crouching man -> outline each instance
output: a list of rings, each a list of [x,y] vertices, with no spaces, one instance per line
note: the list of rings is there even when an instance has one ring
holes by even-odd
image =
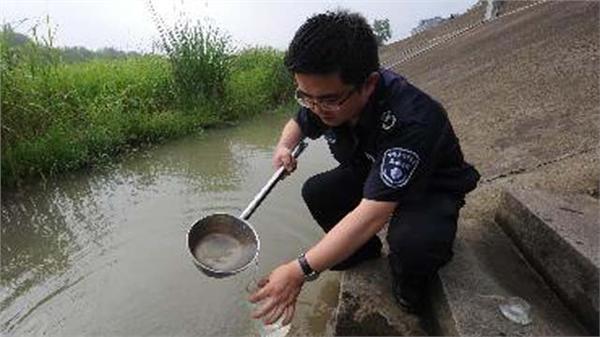
[[[299,28],[289,46],[284,63],[297,83],[296,98],[301,107],[295,117],[286,124],[273,156],[274,167],[285,166],[290,173],[297,165],[290,151],[304,136],[314,139],[323,136],[340,166],[309,178],[304,184],[302,194],[310,213],[326,234],[317,244],[294,260],[278,267],[259,285],[263,287],[250,297],[250,301],[264,303],[252,316],[271,324],[284,314],[284,323],[289,323],[294,315],[296,300],[305,281],[314,279],[323,269],[343,270],[380,256],[382,244],[376,234],[388,223],[387,241],[391,251],[389,258],[393,279],[392,293],[399,305],[411,312],[418,312],[422,307],[426,288],[440,267],[451,260],[458,216],[466,194],[475,188],[480,176],[472,166],[465,162],[458,140],[442,105],[394,72],[380,68],[377,43],[371,28],[361,14],[337,11],[312,16]]]

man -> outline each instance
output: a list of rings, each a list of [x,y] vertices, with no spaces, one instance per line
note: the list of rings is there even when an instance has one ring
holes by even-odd
[[[294,314],[296,300],[304,281],[314,279],[323,269],[344,270],[364,261],[379,257],[382,244],[376,234],[388,223],[387,239],[390,249],[389,261],[393,276],[393,294],[400,305],[408,311],[417,312],[422,308],[425,289],[439,268],[450,260],[459,210],[464,204],[464,195],[474,189],[479,179],[478,171],[464,161],[460,147],[444,109],[440,104],[393,72],[380,69],[376,39],[366,20],[360,14],[338,11],[312,16],[296,32],[285,57],[285,66],[293,73],[297,86],[296,97],[301,107],[296,116],[286,124],[273,156],[274,167],[285,166],[289,173],[297,167],[290,150],[305,136],[314,139],[324,136],[334,157],[341,164],[336,168],[310,178],[303,186],[302,195],[313,217],[326,233],[322,240],[298,258],[280,266],[258,285],[262,287],[250,297],[250,301],[265,303],[252,315],[269,324],[284,316],[283,324],[289,323]]]

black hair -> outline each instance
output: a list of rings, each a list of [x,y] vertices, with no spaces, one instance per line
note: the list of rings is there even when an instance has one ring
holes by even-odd
[[[298,29],[287,50],[284,62],[287,69],[292,73],[311,74],[326,74],[339,73],[341,80],[345,83],[360,86],[364,83],[369,74],[379,69],[378,47],[374,33],[364,17],[358,13],[352,13],[345,10],[338,10],[333,12],[329,11],[325,13],[312,16]]]

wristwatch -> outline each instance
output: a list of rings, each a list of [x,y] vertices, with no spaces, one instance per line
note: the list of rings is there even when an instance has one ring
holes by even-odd
[[[305,253],[302,253],[297,259],[304,274],[304,280],[307,281],[312,281],[318,278],[320,274],[320,273],[312,269],[312,268],[309,264],[305,256]]]

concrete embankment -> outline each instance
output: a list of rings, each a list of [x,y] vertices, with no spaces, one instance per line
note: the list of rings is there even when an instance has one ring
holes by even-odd
[[[399,310],[393,302],[385,257],[372,265],[345,272],[342,277],[338,308],[332,323],[332,333],[339,335],[408,335],[431,334],[460,335],[584,335],[597,334],[598,296],[598,264],[586,252],[597,252],[598,218],[598,188],[600,173],[598,154],[600,105],[598,68],[599,32],[599,3],[548,1],[486,23],[392,68],[446,105],[467,160],[475,165],[483,176],[479,187],[469,195],[461,214],[453,261],[441,270],[431,295],[431,312],[424,317],[408,315]],[[522,325],[511,321],[501,314],[499,306],[512,297],[518,297],[529,303],[531,324]],[[393,49],[393,45],[385,51],[387,60],[397,60],[403,51]],[[525,196],[514,191],[529,191]],[[537,223],[527,218],[544,219]],[[578,222],[568,216],[580,216]],[[396,46],[412,45],[406,41]]]

